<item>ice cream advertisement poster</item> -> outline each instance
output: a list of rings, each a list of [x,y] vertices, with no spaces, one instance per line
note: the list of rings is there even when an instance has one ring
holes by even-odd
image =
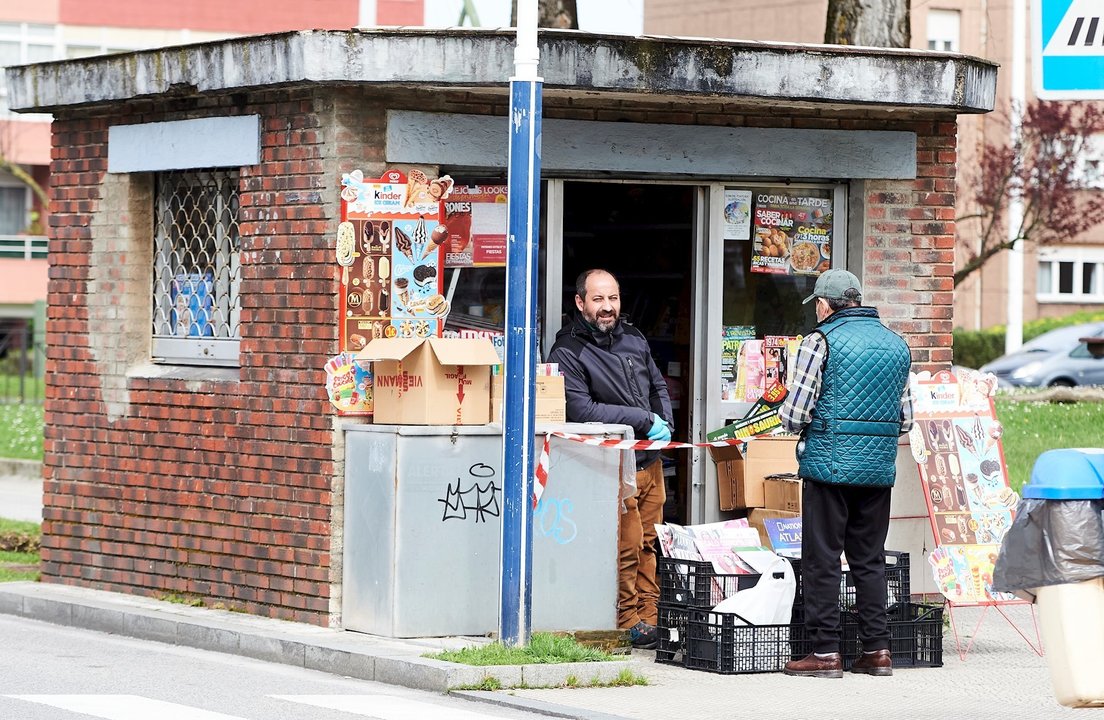
[[[940,591],[952,602],[958,604],[988,604],[1015,600],[1014,596],[992,591],[992,570],[1004,536],[1011,526],[1019,496],[1010,488],[1001,442],[1002,427],[996,418],[992,398],[996,385],[975,371],[967,371],[957,376],[945,370],[933,375],[929,373],[913,374],[910,379],[915,422],[909,434],[910,447],[917,464],[936,547],[928,560]]]
[[[350,217],[371,217],[383,215],[438,216],[439,204],[450,196],[454,183],[448,175],[432,179],[419,169],[411,169],[407,174],[397,169],[388,170],[380,178],[366,179],[360,169],[342,175],[341,188],[341,198],[345,205],[345,212]]]
[[[340,274],[340,342],[342,351],[357,353],[376,337],[427,337],[440,335],[450,306],[442,292],[447,230],[440,221],[441,198],[448,196],[453,184],[449,178],[429,178],[419,171],[411,169],[409,176],[392,169],[376,180],[365,180],[357,170],[342,177],[342,216],[335,243],[335,258]]]
[[[327,361],[325,367],[327,396],[332,405],[343,415],[366,415],[373,413],[373,379],[369,363],[357,363],[354,353],[341,353]]]

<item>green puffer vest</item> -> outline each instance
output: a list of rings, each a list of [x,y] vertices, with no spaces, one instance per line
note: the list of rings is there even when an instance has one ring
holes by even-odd
[[[908,346],[901,337],[884,326],[874,308],[858,307],[838,310],[814,329],[825,336],[828,350],[822,377],[822,387],[809,424],[803,432],[803,445],[798,455],[800,477],[825,483],[878,487],[893,486],[895,479],[895,468],[900,422],[901,399],[907,382],[911,361]]]

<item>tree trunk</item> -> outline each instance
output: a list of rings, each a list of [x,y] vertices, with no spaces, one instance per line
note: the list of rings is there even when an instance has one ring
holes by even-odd
[[[909,0],[829,0],[828,4],[825,43],[829,44],[900,48],[909,48],[911,39]]]
[[[579,29],[576,0],[538,0],[538,27],[566,29]],[[512,0],[511,26],[517,27],[517,0]]]

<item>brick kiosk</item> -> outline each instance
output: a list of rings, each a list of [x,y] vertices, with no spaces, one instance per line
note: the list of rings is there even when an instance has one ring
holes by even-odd
[[[10,106],[17,111],[54,113],[43,543],[43,580],[153,596],[185,596],[259,615],[340,626],[345,425],[364,420],[337,417],[325,398],[323,365],[338,349],[338,277],[333,264],[341,175],[358,168],[377,175],[389,167],[431,166],[407,141],[442,155],[432,170],[502,172],[505,165],[456,134],[433,146],[433,130],[451,122],[505,123],[513,36],[504,32],[405,30],[288,33],[9,69]],[[569,177],[676,177],[704,183],[728,176],[841,178],[850,185],[846,264],[861,269],[870,302],[908,339],[918,368],[942,368],[950,362],[956,116],[991,110],[996,67],[973,57],[917,52],[618,37],[558,32],[541,35],[546,173]],[[150,290],[164,173],[213,169],[225,180],[226,206],[236,210],[235,288],[240,304],[227,360],[172,362],[156,354],[158,311]],[[129,169],[111,170],[119,155],[118,127],[161,132],[182,132],[185,154],[154,142],[130,146]],[[258,122],[250,161],[229,160],[242,150],[222,133],[195,133],[196,121]],[[687,158],[660,157],[641,137],[662,137],[672,127],[688,133]],[[830,160],[809,154],[802,168],[793,164],[789,139],[829,142]],[[771,151],[740,143],[765,130],[784,140]],[[884,139],[905,139],[884,152],[837,152]],[[597,137],[612,132],[639,151],[625,153]],[[421,57],[416,64],[388,62],[395,57]],[[695,304],[709,321],[707,301]],[[716,146],[717,133],[734,144]]]

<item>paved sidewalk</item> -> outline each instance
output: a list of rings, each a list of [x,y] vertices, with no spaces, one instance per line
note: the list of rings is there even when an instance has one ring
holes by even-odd
[[[27,472],[23,472],[23,468],[12,465],[12,461],[0,461],[5,464],[0,466],[0,518],[25,521],[42,522],[42,492],[43,483],[41,477],[32,476]]]
[[[572,674],[583,686],[596,675],[608,680],[627,668],[648,678],[650,685],[620,688],[532,689],[456,693],[474,700],[514,706],[556,717],[602,720],[633,718],[652,720],[763,718],[822,720],[880,718],[908,720],[996,717],[1006,720],[1064,718],[1079,711],[1060,707],[1054,699],[1045,658],[1037,656],[1006,620],[993,610],[987,612],[965,661],[957,656],[952,628],[946,629],[943,668],[901,669],[888,679],[847,674],[842,680],[792,678],[776,673],[725,676],[653,663],[654,653],[638,651],[626,662],[568,666],[527,666],[506,670],[517,681],[533,686],[562,682]],[[0,613],[300,666],[342,675],[441,692],[451,687],[478,685],[485,671],[421,658],[423,653],[480,642],[483,638],[441,638],[398,640],[67,586],[32,583],[0,583]],[[983,611],[971,608],[955,610],[956,623],[965,645]],[[1022,605],[1005,609],[1009,616],[1034,640],[1031,607]]]

